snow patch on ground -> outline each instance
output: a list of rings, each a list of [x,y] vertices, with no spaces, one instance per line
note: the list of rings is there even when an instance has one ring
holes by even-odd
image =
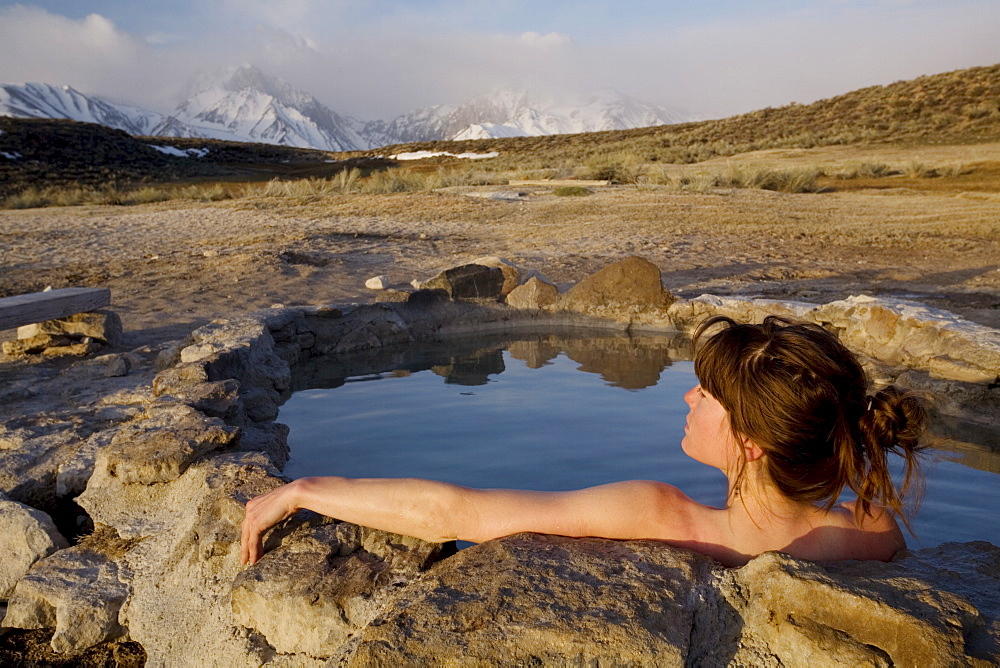
[[[17,152],[12,153],[4,151],[0,151],[0,155],[1,155],[10,160],[15,160],[19,159],[23,157],[23,155]]]
[[[179,157],[193,157],[202,158],[211,151],[207,148],[192,148],[184,150],[171,146],[149,145],[154,149],[162,153]]]
[[[448,152],[417,151],[415,152],[402,153],[389,156],[389,158],[397,161],[416,160],[440,156],[445,156],[466,159],[487,159],[497,157],[500,152],[481,153],[468,153],[455,154]]]

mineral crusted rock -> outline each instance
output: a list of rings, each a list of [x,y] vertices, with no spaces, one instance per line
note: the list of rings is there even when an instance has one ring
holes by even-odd
[[[68,547],[66,540],[59,532],[50,518],[46,513],[21,503],[9,500],[0,493],[0,554],[4,555],[0,561],[0,601],[8,598],[18,580],[23,577],[34,563],[56,551]]]
[[[854,296],[817,307],[811,319],[838,328],[845,345],[890,364],[923,368],[940,377],[968,382],[992,382],[1000,372],[1000,331],[972,323],[945,311],[903,301],[894,301],[866,296]]]
[[[760,322],[769,314],[818,323],[837,331],[842,341],[855,351],[889,366],[918,368],[938,378],[972,383],[990,383],[1000,374],[1000,331],[972,323],[948,312],[909,302],[861,295],[821,305],[803,302],[725,297],[702,295],[694,299],[676,302],[669,310],[669,318],[681,329],[691,330],[706,318],[715,315],[724,315],[741,322]]]
[[[86,337],[110,346],[117,346],[122,342],[123,330],[120,317],[115,312],[104,310],[98,310],[90,312],[78,313],[67,317],[24,326],[18,328],[18,339],[26,339],[42,334],[57,336],[65,336],[78,341]]]
[[[642,317],[646,319],[653,317],[665,318],[667,309],[676,299],[663,288],[660,270],[656,265],[642,258],[633,256],[606,266],[594,274],[585,278],[567,291],[555,306],[555,308],[615,319]]]
[[[704,582],[715,565],[709,558],[651,543],[579,539],[521,534],[474,546],[440,563],[402,591],[394,605],[361,633],[352,661],[362,665],[449,663],[546,665],[552,663],[582,665],[683,665],[689,649],[689,640],[696,611],[706,604]],[[735,629],[739,618],[719,608],[717,641],[725,641],[725,625]]]
[[[282,483],[266,458],[258,453],[222,453],[190,466],[176,481],[149,486],[124,483],[97,470],[85,493],[77,500],[97,522],[112,524],[120,534],[136,539],[123,557],[132,573],[129,582],[132,593],[121,615],[130,637],[147,650],[149,665],[189,665],[258,666],[274,659],[274,651],[258,636],[236,622],[230,604],[232,584],[239,571],[239,541],[244,503]],[[309,660],[301,654],[299,664]]]
[[[270,645],[282,653],[302,653],[316,658],[336,655],[351,637],[366,626],[385,609],[398,589],[415,577],[441,551],[441,546],[405,537],[316,517],[286,537],[258,563],[240,573],[233,583],[232,604],[234,616],[241,624],[262,634]]]
[[[786,665],[817,665],[837,656],[842,665],[971,665],[992,658],[980,647],[986,639],[983,616],[967,598],[935,587],[903,568],[862,562],[826,567],[775,553],[766,553],[734,573],[737,589],[747,598],[738,605],[744,621],[744,635],[767,646]],[[995,592],[999,573],[991,577],[978,577],[980,583],[988,583]]]
[[[352,660],[360,665],[462,661],[484,664],[781,665],[989,665],[1000,658],[1000,567],[1000,548],[981,543],[972,558],[960,556],[974,544],[943,546],[906,555],[896,563],[867,562],[813,563],[767,552],[740,569],[725,569],[712,559],[650,541],[609,541],[523,534],[481,544],[439,563],[400,592],[393,605],[359,634]]]
[[[182,404],[169,404],[164,406],[153,405],[147,419],[125,425],[119,429],[108,446],[100,451],[95,466],[126,483],[152,484],[176,479],[194,461],[208,452],[233,445],[239,435],[238,428],[227,426],[219,418],[206,418],[202,413]]]
[[[495,300],[501,296],[506,280],[504,273],[500,268],[483,266],[478,264],[465,264],[445,270],[435,277],[420,284],[421,289],[441,289],[447,292],[452,299],[482,299]]]
[[[668,312],[668,318],[681,330],[693,331],[704,319],[718,315],[730,317],[738,322],[759,323],[770,314],[798,320],[808,320],[817,305],[805,302],[762,299],[748,299],[704,294],[689,300],[678,300],[671,305]]]
[[[554,285],[545,282],[536,277],[532,277],[522,285],[513,289],[506,297],[506,303],[513,308],[538,310],[555,303],[559,298],[558,289]]]
[[[124,635],[126,631],[119,622],[119,613],[129,594],[129,572],[120,560],[125,544],[111,531],[105,529],[86,539],[76,546],[59,551],[35,564],[27,575],[20,580],[9,600],[4,625],[26,629],[55,627],[51,645],[56,652],[74,652]]]

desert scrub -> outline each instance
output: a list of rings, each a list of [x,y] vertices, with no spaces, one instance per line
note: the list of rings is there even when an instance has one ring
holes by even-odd
[[[796,169],[780,170],[754,166],[730,165],[725,172],[716,177],[716,186],[723,187],[757,189],[769,190],[790,193],[800,193],[815,192],[819,189],[817,185],[817,180],[822,174],[822,170],[816,167],[804,167]]]
[[[591,190],[585,187],[579,186],[562,186],[554,189],[553,194],[560,197],[575,196],[586,196],[592,194]]]

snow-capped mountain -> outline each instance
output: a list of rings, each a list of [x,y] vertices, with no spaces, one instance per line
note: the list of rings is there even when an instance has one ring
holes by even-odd
[[[267,143],[335,151],[354,150],[367,144],[354,129],[360,122],[335,113],[309,94],[275,78],[269,77],[252,66],[241,67],[202,77],[193,84],[190,95],[173,113],[177,121],[213,138]]]
[[[169,115],[81,93],[67,86],[60,88],[46,84],[0,84],[0,116],[62,118],[102,124],[136,135],[172,137],[200,137],[340,151],[374,148],[391,144],[452,139],[456,140],[574,133],[631,128],[696,120],[690,114],[645,103],[609,89],[582,100],[557,102],[536,99],[523,90],[503,89],[473,99],[457,107],[441,105],[422,108],[388,121],[380,120],[365,122],[334,112],[311,95],[248,65],[201,76],[190,85],[186,99]]]
[[[28,118],[63,118],[94,123],[121,130],[134,135],[147,135],[165,119],[162,114],[132,106],[117,104],[100,97],[85,95],[68,86],[58,87],[42,83],[0,84],[0,115]]]
[[[478,97],[456,108],[449,109],[439,107],[434,129],[442,128],[442,132],[433,138],[458,140],[521,136],[533,136],[613,130],[660,125],[692,120],[691,115],[642,102],[613,90],[605,90],[584,99],[560,102],[533,98],[528,92],[512,89],[501,89],[489,94]]]

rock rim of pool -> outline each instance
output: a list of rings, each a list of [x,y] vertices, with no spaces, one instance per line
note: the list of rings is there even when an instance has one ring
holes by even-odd
[[[455,301],[438,291],[419,290],[375,305],[280,307],[206,325],[169,347],[129,352],[132,382],[114,377],[74,394],[77,412],[30,416],[3,426],[0,441],[0,544],[24,557],[0,565],[8,591],[3,629],[51,629],[50,647],[64,657],[79,657],[112,643],[139,643],[149,665],[352,665],[444,662],[765,665],[994,665],[1000,661],[1000,548],[985,542],[951,543],[898,555],[893,562],[813,563],[769,552],[734,570],[707,557],[651,541],[616,541],[522,534],[491,541],[452,554],[447,548],[302,512],[268,533],[266,557],[252,567],[240,567],[238,542],[245,501],[284,482],[279,472],[288,458],[287,429],[275,420],[297,363],[319,356],[364,358],[415,344],[477,334],[591,328],[684,335],[711,314],[755,322],[772,313],[831,326],[862,357],[877,380],[936,393],[941,420],[973,431],[998,429],[1000,332],[918,304],[860,296],[825,304],[710,296],[679,301],[663,289],[658,268],[633,257],[597,273],[563,294],[545,287],[536,275],[510,293],[519,309],[493,300]],[[72,533],[70,505],[80,506],[95,528],[69,547],[56,530]],[[81,362],[81,378],[100,375],[108,360]]]

